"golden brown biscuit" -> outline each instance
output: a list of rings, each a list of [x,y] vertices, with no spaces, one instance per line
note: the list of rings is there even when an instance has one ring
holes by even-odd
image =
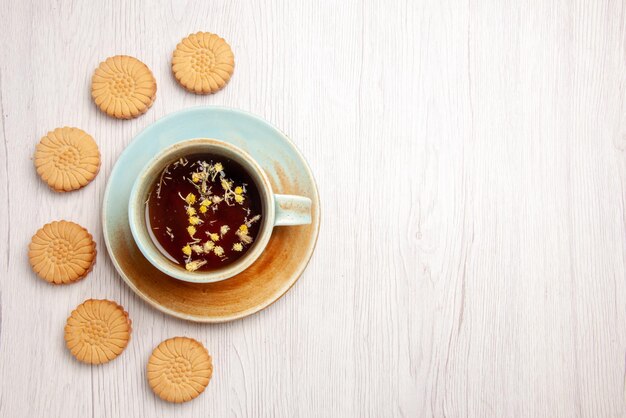
[[[86,185],[96,177],[100,167],[100,154],[97,144],[91,136],[79,128],[63,127],[47,133],[40,141],[36,148],[34,162],[37,172],[44,181],[54,190],[58,192],[65,192],[78,189]]]
[[[75,358],[82,362],[92,364],[101,364],[112,360],[122,353],[128,344],[131,332],[131,322],[123,307],[112,301],[89,299],[78,306],[68,318],[65,328],[65,339],[67,347]]]
[[[92,78],[92,97],[97,106],[108,115],[120,119],[131,119],[145,113],[155,100],[157,87],[155,78],[150,70],[145,64],[133,57],[122,55],[118,55],[107,59],[99,64]]]
[[[33,235],[29,248],[29,260],[32,268],[38,276],[50,283],[57,284],[65,284],[74,282],[86,276],[91,270],[96,258],[96,245],[91,235],[86,229],[75,223],[66,221],[56,221],[45,225]]]
[[[214,93],[224,87],[229,81],[234,70],[234,56],[230,47],[223,38],[209,32],[198,32],[183,39],[177,46],[173,54],[172,63],[172,70],[177,81],[187,90],[199,94],[205,94]]]
[[[212,359],[205,347],[196,340],[184,337],[176,337],[164,341],[155,348],[148,362],[147,369],[147,375],[150,386],[159,397],[167,401],[178,403],[185,402],[195,398],[204,391],[211,378],[213,369],[212,364]]]

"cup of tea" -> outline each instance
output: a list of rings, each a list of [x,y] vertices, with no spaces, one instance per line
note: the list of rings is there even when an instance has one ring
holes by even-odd
[[[275,194],[264,170],[247,152],[229,143],[215,139],[199,138],[186,140],[172,145],[153,158],[142,170],[131,190],[128,212],[131,232],[139,249],[150,263],[167,275],[187,282],[208,283],[228,279],[245,270],[261,255],[270,239],[274,227],[311,224],[311,199],[302,196]]]

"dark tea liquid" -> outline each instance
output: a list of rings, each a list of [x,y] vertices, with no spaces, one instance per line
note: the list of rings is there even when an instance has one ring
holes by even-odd
[[[257,187],[245,169],[235,161],[211,154],[194,154],[170,163],[160,174],[153,184],[146,203],[146,220],[153,242],[168,259],[189,271],[205,271],[216,270],[234,262],[246,254],[255,241],[261,224],[262,208],[261,201]]]

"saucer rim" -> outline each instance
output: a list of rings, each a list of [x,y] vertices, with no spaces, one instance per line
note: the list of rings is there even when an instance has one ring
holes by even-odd
[[[299,279],[309,264],[318,242],[321,222],[321,205],[317,183],[307,160],[287,135],[281,130],[261,117],[249,112],[239,109],[225,106],[201,105],[179,110],[166,115],[154,121],[135,134],[118,157],[109,174],[102,203],[101,224],[105,245],[109,258],[118,274],[129,288],[144,301],[154,308],[173,317],[199,323],[223,323],[241,319],[261,311],[265,309],[283,297]],[[237,113],[245,117],[255,119],[259,122],[272,128],[301,160],[305,171],[312,183],[312,202],[318,206],[313,220],[316,225],[313,241],[309,251],[303,256],[303,261],[293,273],[291,280],[286,282],[286,286],[277,293],[275,297],[269,298],[261,303],[246,310],[234,314],[217,317],[199,316],[182,313],[168,308],[154,301],[137,288],[121,267],[111,248],[109,232],[105,226],[107,217],[107,205],[112,185],[110,178],[111,174],[117,169],[121,158],[131,144],[147,131],[155,125],[175,118],[183,114],[199,110],[222,111]],[[127,232],[131,233],[129,227]]]

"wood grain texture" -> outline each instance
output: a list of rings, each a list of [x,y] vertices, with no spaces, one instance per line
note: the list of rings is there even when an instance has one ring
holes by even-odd
[[[266,417],[320,416],[355,417],[614,417],[626,415],[626,5],[619,1],[372,1],[310,2],[280,1],[25,1],[0,1],[0,135],[0,416],[187,417],[207,416]],[[260,115],[285,131],[306,156],[317,178],[322,200],[322,228],[317,250],[305,274],[286,296],[266,310],[247,319],[216,326],[188,323],[165,316],[141,301],[123,283],[108,260],[101,234],[100,208],[107,177],[118,155],[139,130],[167,113],[197,104],[231,105]],[[76,363],[63,346],[63,324],[73,307],[88,298],[113,298],[128,310],[134,327],[130,347],[114,362],[95,368]],[[99,249],[96,267],[87,279],[71,286],[53,287],[36,278],[27,265],[27,244],[38,227],[56,218],[76,221],[93,232]],[[206,392],[188,405],[171,405],[159,400],[146,385],[145,366],[152,349],[164,339],[180,335],[202,340],[214,358],[214,376]],[[73,194],[54,194],[37,177],[31,160],[36,142],[50,129],[70,124],[88,131],[99,143],[103,157],[101,172],[91,185]],[[157,100],[147,114],[130,121],[111,120],[90,102],[89,81],[98,62],[114,54],[132,54],[152,68],[158,83]],[[213,96],[194,96],[177,86],[170,72],[170,54],[182,37],[199,30],[214,31],[229,41],[237,58],[234,77],[224,90]]]

